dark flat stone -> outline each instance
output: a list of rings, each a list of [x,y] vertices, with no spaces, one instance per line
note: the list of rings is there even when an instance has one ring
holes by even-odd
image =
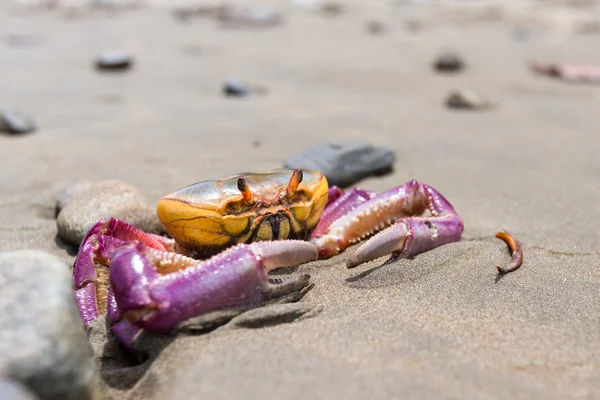
[[[246,84],[241,81],[233,79],[227,79],[223,85],[223,92],[226,96],[239,97],[245,97],[250,94],[250,90]]]
[[[292,156],[284,162],[284,167],[313,169],[321,171],[326,177],[330,186],[335,185],[341,187],[347,187],[369,176],[386,174],[392,171],[395,155],[392,150],[382,147],[377,147],[367,143],[355,141],[347,142],[333,142],[308,148]]]
[[[458,72],[464,69],[465,64],[461,57],[457,54],[452,52],[446,52],[439,55],[434,62],[434,69],[440,72]]]

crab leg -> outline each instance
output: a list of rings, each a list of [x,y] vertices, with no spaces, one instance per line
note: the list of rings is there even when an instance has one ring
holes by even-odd
[[[431,213],[431,217],[412,217],[406,218],[372,237],[360,247],[356,251],[347,261],[347,267],[352,268],[373,259],[390,254],[397,258],[410,258],[444,244],[460,241],[463,228],[463,221],[450,204],[439,192],[427,185],[421,185],[416,189],[420,192],[424,192],[425,196],[417,196],[413,198],[424,203]]]
[[[445,198],[435,189],[412,180],[405,184],[389,190],[357,205],[349,212],[331,223],[326,233],[312,240],[319,250],[319,257],[329,257],[337,254],[348,246],[392,225],[392,227],[369,240],[349,259],[349,266],[354,266],[385,254],[395,253],[406,257],[413,256],[443,244],[459,240],[463,229],[462,220]],[[432,217],[418,217],[428,210]]]
[[[328,203],[328,204],[322,214],[319,223],[311,235],[314,239],[322,236],[327,233],[328,228],[338,219],[372,198],[377,194],[371,191],[355,188],[344,194],[339,195],[335,201]]]
[[[174,245],[172,240],[156,235],[148,234],[120,220],[112,218],[108,218],[98,222],[91,227],[83,240],[73,267],[73,276],[76,301],[83,320],[86,326],[103,312],[106,307],[108,289],[107,278],[107,269],[110,265],[111,255],[127,242],[134,240],[142,241],[147,245],[162,250],[172,250]],[[98,269],[95,264],[101,264]]]
[[[114,255],[110,271],[110,281],[121,318],[126,320],[145,330],[156,332],[169,332],[177,323],[199,314],[227,307],[258,303],[265,299],[298,290],[308,285],[309,275],[279,280],[275,283],[269,281],[268,271],[278,268],[315,260],[318,254],[314,245],[303,241],[288,240],[272,242],[258,242],[250,245],[240,244],[202,262],[180,255],[175,255],[149,248],[141,243],[125,246]]]

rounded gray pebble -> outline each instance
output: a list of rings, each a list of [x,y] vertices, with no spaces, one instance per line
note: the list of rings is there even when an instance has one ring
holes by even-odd
[[[491,107],[491,104],[485,99],[481,97],[473,91],[467,90],[455,90],[450,93],[446,99],[445,103],[448,108],[470,110],[481,110],[486,109]]]
[[[4,110],[0,115],[0,130],[5,131],[9,133],[15,134],[19,134],[31,132],[36,129],[35,123],[33,121],[29,116],[22,112],[18,110]]]
[[[21,384],[44,400],[58,400],[99,399],[98,377],[90,346],[73,296],[72,281],[68,265],[50,254],[37,250],[23,250],[19,251],[0,253],[0,326],[0,376],[7,377]]]
[[[125,52],[121,51],[111,51],[102,53],[96,61],[95,65],[98,70],[115,71],[122,71],[130,69],[134,61]]]
[[[103,218],[112,217],[125,221],[148,233],[162,234],[164,230],[157,217],[155,208],[150,205],[140,191],[129,184],[116,180],[110,180],[91,184],[86,187],[82,187],[66,190],[76,192],[59,212],[57,219],[57,226],[60,237],[72,244],[79,245],[91,226]],[[64,194],[59,197],[58,204],[69,198],[69,194]]]
[[[245,97],[249,95],[250,91],[248,87],[241,81],[233,79],[227,79],[224,83],[223,88],[223,92],[226,96],[239,97]]]
[[[434,68],[439,72],[458,72],[462,70],[465,66],[464,62],[461,57],[457,54],[452,52],[446,52],[439,55],[436,59],[434,63]]]

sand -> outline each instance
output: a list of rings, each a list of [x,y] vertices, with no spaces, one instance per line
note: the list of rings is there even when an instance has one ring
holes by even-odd
[[[113,13],[99,11],[67,16],[57,11],[25,11],[7,7],[0,12],[0,40],[14,34],[39,35],[44,43],[22,47],[0,44],[0,107],[18,107],[34,117],[40,128],[36,133],[17,137],[0,135],[0,250],[42,248],[72,263],[75,250],[56,237],[55,196],[74,182],[119,178],[141,189],[152,203],[173,190],[196,181],[279,167],[287,157],[305,147],[331,139],[362,139],[397,151],[396,168],[392,175],[364,180],[359,186],[381,191],[414,178],[438,188],[452,203],[465,221],[463,240],[408,260],[386,264],[383,258],[349,271],[343,262],[353,249],[335,258],[301,266],[292,273],[310,273],[315,286],[300,302],[323,310],[310,318],[258,329],[218,329],[203,335],[179,337],[145,366],[140,379],[111,379],[106,385],[107,398],[143,398],[404,399],[408,398],[515,399],[600,398],[600,182],[599,87],[567,84],[532,75],[525,66],[530,59],[600,63],[596,36],[572,34],[565,30],[582,11],[485,14],[453,11],[430,14],[418,5],[402,9],[378,1],[369,6],[352,3],[344,14],[334,18],[284,7],[286,19],[281,27],[256,31],[221,29],[208,19],[181,24],[165,10],[149,8]],[[478,112],[453,112],[442,105],[447,92],[456,88],[471,89],[498,104],[493,110]],[[98,52],[121,47],[135,56],[135,68],[123,75],[100,75],[91,66]],[[495,265],[510,260],[505,244],[493,236],[500,229],[508,229],[523,245],[526,260],[519,270],[498,279]],[[436,76],[429,65],[442,48],[458,49],[469,65],[464,74]],[[221,96],[221,82],[230,76],[268,87],[268,95],[235,100]],[[364,24],[374,17],[388,24],[388,33],[377,36],[367,34]],[[513,28],[528,23],[534,35],[527,41],[514,40]],[[412,18],[424,26],[417,34],[407,33],[402,21]]]

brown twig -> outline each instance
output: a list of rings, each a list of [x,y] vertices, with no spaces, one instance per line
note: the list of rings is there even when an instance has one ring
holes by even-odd
[[[512,259],[509,265],[504,267],[498,266],[496,267],[499,272],[503,274],[508,273],[514,271],[519,268],[522,264],[523,260],[523,253],[521,248],[518,242],[506,231],[496,233],[496,237],[504,241],[508,246],[510,252],[512,256]]]

